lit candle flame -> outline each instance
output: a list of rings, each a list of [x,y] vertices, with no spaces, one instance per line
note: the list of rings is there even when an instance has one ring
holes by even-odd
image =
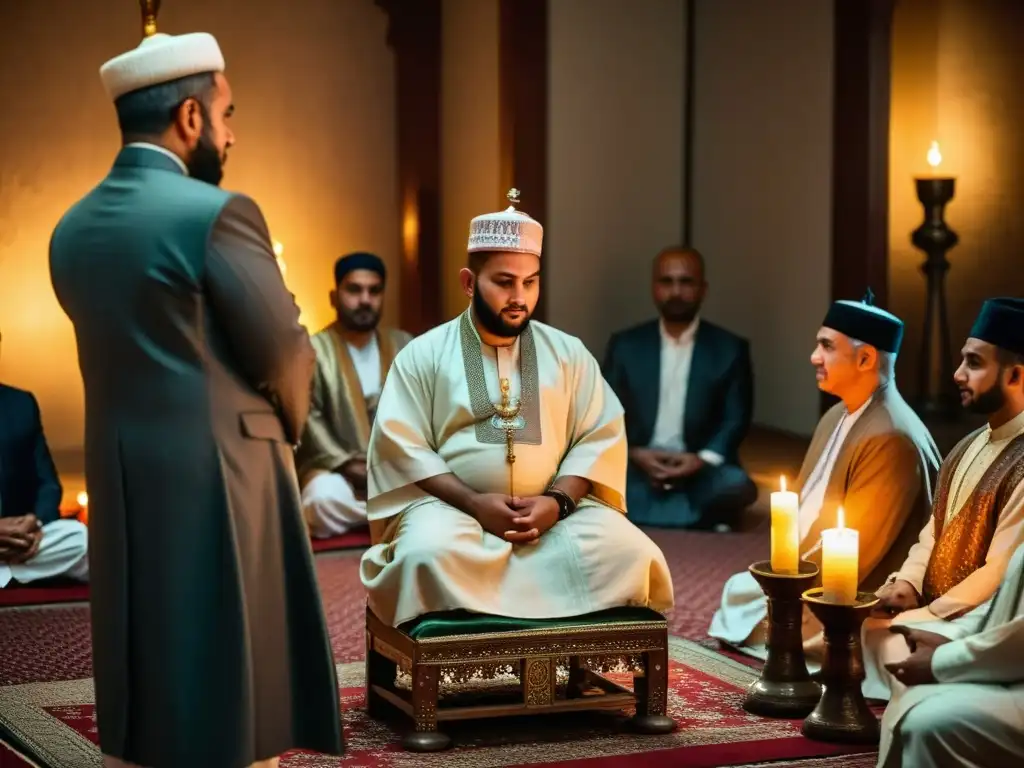
[[[77,502],[79,506],[84,508],[88,506],[88,496],[87,492],[83,491],[77,494]]]
[[[938,141],[933,141],[927,153],[927,161],[932,168],[936,168],[942,163],[942,155],[940,151]]]
[[[837,513],[837,528],[841,529],[845,528],[845,517],[843,508],[840,506]]]
[[[273,245],[273,251],[276,257],[280,258],[283,254],[283,244],[279,241],[274,240]]]
[[[785,476],[780,476],[780,487],[782,492],[786,492],[787,489]]]

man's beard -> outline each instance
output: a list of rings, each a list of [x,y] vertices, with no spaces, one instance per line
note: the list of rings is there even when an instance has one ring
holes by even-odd
[[[208,119],[205,123],[197,144],[186,164],[191,177],[218,187],[223,177],[223,161],[220,153],[210,136]]]
[[[997,381],[987,390],[976,395],[969,402],[964,405],[965,409],[972,413],[988,416],[998,411],[1005,405],[1006,399],[1005,393]]]
[[[515,308],[522,310],[525,316],[519,325],[513,325],[505,321],[500,311],[496,313],[484,299],[479,288],[478,280],[475,284],[472,299],[472,305],[475,317],[486,331],[500,338],[514,338],[518,336],[527,328],[531,316],[525,305],[515,305]]]
[[[670,299],[659,304],[659,310],[661,315],[665,321],[675,323],[688,323],[693,321],[696,317],[699,311],[699,304],[678,299]]]
[[[380,314],[370,307],[362,305],[353,310],[345,309],[339,310],[338,315],[339,322],[348,330],[355,332],[366,332],[374,330],[378,325],[380,318]]]

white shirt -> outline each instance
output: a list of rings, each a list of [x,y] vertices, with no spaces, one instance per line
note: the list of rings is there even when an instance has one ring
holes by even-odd
[[[142,148],[152,150],[164,154],[175,162],[186,176],[190,175],[184,162],[175,154],[169,150],[158,145],[146,142],[133,142],[124,146],[129,147]]]
[[[829,480],[843,445],[851,429],[866,409],[872,398],[870,398],[853,413],[846,412],[839,421],[801,492],[799,508],[800,540],[804,539],[820,514]]]
[[[364,397],[379,394],[381,386],[380,353],[375,333],[364,347],[359,347],[346,343],[347,349],[360,382]]]
[[[685,407],[695,339],[699,325],[699,318],[695,318],[688,328],[677,338],[667,332],[663,321],[659,323],[661,339],[659,397],[656,421],[649,447],[676,452],[687,452],[684,437]],[[707,463],[717,466],[724,462],[724,457],[714,451],[704,450],[697,455]]]

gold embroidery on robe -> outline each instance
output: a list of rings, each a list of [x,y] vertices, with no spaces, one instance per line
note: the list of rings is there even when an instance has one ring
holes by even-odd
[[[372,396],[369,403],[364,396],[362,386],[345,342],[337,325],[331,325],[330,330],[336,353],[345,395],[352,407],[358,441],[361,451],[365,452],[368,445],[371,427],[379,395]],[[395,355],[394,345],[389,334],[377,332],[376,336],[379,352],[381,390]]]
[[[956,446],[942,468],[933,512],[935,531],[935,542],[923,581],[922,598],[926,605],[953,588],[985,564],[989,548],[997,526],[999,515],[1011,493],[1024,478],[1024,436],[1020,436],[1011,441],[984,472],[973,491],[949,523],[945,524],[947,505],[953,501],[952,479],[967,449],[980,431],[975,431]]]
[[[505,430],[500,428],[493,420],[496,410],[488,395],[482,360],[481,342],[470,317],[470,311],[466,309],[460,320],[461,349],[472,409],[476,420],[475,428],[477,440],[482,443],[505,444],[507,439]],[[521,373],[519,414],[525,423],[515,430],[514,443],[538,446],[542,442],[539,395],[539,370],[532,328],[528,326],[520,335],[520,366]]]

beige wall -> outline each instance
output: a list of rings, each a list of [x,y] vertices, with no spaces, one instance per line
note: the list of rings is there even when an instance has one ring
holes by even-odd
[[[468,301],[460,286],[458,273],[466,264],[466,251],[470,220],[477,215],[502,209],[508,203],[499,197],[499,57],[498,41],[499,29],[498,0],[442,0],[442,86],[441,101],[442,129],[442,203],[442,281],[444,319],[452,318],[464,310]],[[529,212],[529,190],[524,190],[523,209]]]
[[[601,355],[611,332],[654,316],[649,294],[651,258],[665,245],[679,242],[683,233],[683,126],[685,83],[685,1],[676,0],[556,0],[549,4],[549,218],[545,242],[547,310],[549,322],[581,338],[595,354]]]
[[[960,235],[961,243],[947,254],[952,266],[946,281],[951,332],[950,354],[954,361],[984,298],[997,295],[1024,296],[1024,271],[1020,268],[1024,244],[1024,145],[1020,137],[1024,116],[1024,64],[1019,31],[1024,25],[1024,4],[999,0],[902,0],[897,4],[894,22],[892,113],[890,135],[890,292],[892,309],[906,319],[907,330],[898,370],[906,388],[916,391],[925,306],[925,279],[918,269],[926,257],[909,243],[910,233],[923,221],[923,210],[914,192],[913,177],[931,172],[925,158],[931,140],[939,141],[943,159],[939,173],[956,177],[956,196],[946,210],[946,221]]]
[[[387,16],[370,1],[305,0],[297,5],[265,0],[179,0],[164,4],[159,26],[169,33],[208,30],[218,37],[225,54],[238,108],[233,123],[239,140],[226,168],[225,187],[251,194],[261,205],[275,237],[284,243],[288,285],[296,292],[307,325],[314,330],[332,319],[327,297],[333,260],[344,251],[358,249],[378,251],[397,275],[398,246],[393,61],[385,39]],[[5,73],[5,107],[0,113],[0,328],[3,334],[0,379],[38,393],[50,442],[57,449],[81,445],[83,434],[83,402],[72,329],[54,298],[48,277],[47,244],[53,226],[65,210],[104,176],[119,146],[114,113],[96,73],[101,62],[139,42],[137,3],[116,3],[117,9],[98,15],[93,3],[61,3],[57,13],[50,3],[18,2],[5,12],[0,31],[0,72]],[[397,279],[391,281],[386,310],[392,318],[399,299]]]
[[[819,413],[819,399],[809,359],[814,337],[830,299],[833,3],[817,0],[697,0],[695,23],[694,101],[693,240],[706,257],[711,287],[704,315],[751,340],[755,373],[755,421],[802,434],[812,431]]]

